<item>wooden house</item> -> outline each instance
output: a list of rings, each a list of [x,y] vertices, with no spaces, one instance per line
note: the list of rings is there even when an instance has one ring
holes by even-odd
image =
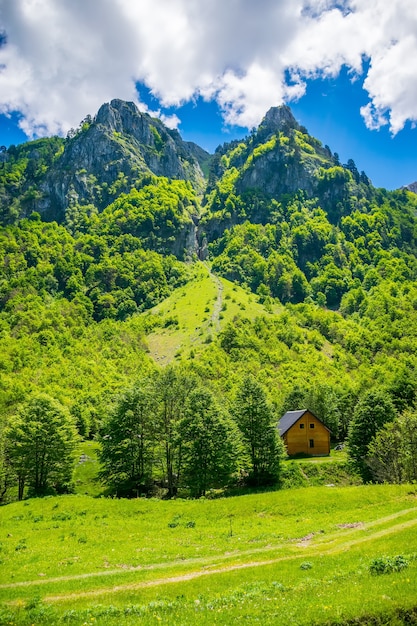
[[[317,456],[330,455],[330,431],[319,418],[316,417],[311,411],[304,409],[305,410],[289,411],[280,419],[278,426],[279,432],[286,446],[288,455],[294,455],[302,453]]]

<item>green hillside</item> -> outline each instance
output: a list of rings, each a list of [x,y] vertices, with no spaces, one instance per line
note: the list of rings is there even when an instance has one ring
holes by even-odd
[[[257,437],[272,429],[284,411],[307,406],[331,429],[333,442],[347,440],[364,414],[373,415],[373,403],[378,402],[381,418],[373,418],[355,463],[368,480],[368,446],[387,421],[400,419],[406,409],[412,417],[416,398],[417,276],[417,196],[406,189],[394,192],[374,188],[364,172],[358,172],[353,159],[342,165],[337,155],[299,125],[287,107],[272,108],[249,137],[219,147],[211,157],[128,103],[112,101],[65,139],[43,139],[6,150],[0,170],[0,201],[3,226],[0,231],[0,415],[1,500],[13,499],[20,480],[22,494],[32,493],[26,481],[33,473],[12,462],[11,431],[16,438],[41,394],[43,406],[59,406],[76,427],[80,439],[103,441],[112,419],[126,402],[139,402],[138,389],[152,418],[143,423],[147,434],[147,489],[175,474],[171,466],[171,445],[180,455],[179,423],[191,438],[183,411],[198,411],[198,397],[188,406],[190,390],[198,390],[222,428],[236,426],[246,442],[242,448],[234,439],[235,467],[221,485],[213,479],[213,486],[225,488],[250,475],[248,435],[240,422],[238,404],[244,400],[242,385],[253,383],[266,420]],[[171,376],[182,387],[172,427],[163,424]],[[48,479],[52,492],[65,487]],[[203,185],[201,165],[209,175]],[[404,453],[392,444],[396,455]],[[413,477],[408,468],[402,476]]]
[[[146,337],[149,354],[157,363],[163,365],[179,359],[194,358],[203,352],[212,341],[217,340],[221,332],[238,316],[243,314],[245,318],[252,321],[261,316],[271,318],[283,308],[276,302],[273,308],[262,305],[257,296],[235,284],[212,273],[207,265],[197,264],[196,276],[183,287],[174,291],[171,296],[155,307],[145,316],[146,322],[152,329]]]

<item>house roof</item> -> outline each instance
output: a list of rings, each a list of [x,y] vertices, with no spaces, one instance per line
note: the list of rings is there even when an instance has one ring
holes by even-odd
[[[280,420],[278,424],[278,429],[281,437],[302,417],[303,417],[306,412],[308,412],[320,422],[321,422],[326,429],[330,431],[325,424],[310,411],[307,408],[302,410],[290,411],[286,412]]]

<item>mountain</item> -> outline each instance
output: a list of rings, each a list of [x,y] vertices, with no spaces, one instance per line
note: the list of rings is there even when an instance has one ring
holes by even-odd
[[[309,135],[306,129],[298,124],[288,107],[280,106],[269,110],[257,130],[244,140],[226,144],[218,148],[213,158],[207,190],[204,202],[207,210],[206,218],[208,239],[213,240],[221,235],[222,229],[246,219],[265,224],[270,218],[272,199],[279,202],[301,193],[304,199],[317,198],[321,207],[326,211],[331,222],[337,223],[344,214],[353,211],[355,202],[369,199],[372,195],[370,182],[365,173],[359,173],[353,160],[342,166],[337,154],[333,154],[328,146],[323,146],[319,140]]]
[[[100,211],[119,195],[130,190],[146,174],[190,181],[197,192],[201,193],[204,187],[204,178],[200,164],[204,164],[209,156],[204,150],[191,143],[184,142],[177,131],[168,129],[161,121],[139,111],[134,103],[114,100],[102,106],[94,118],[87,117],[76,131],[72,131],[66,141],[57,138],[50,140],[40,140],[7,150],[4,166],[5,171],[0,189],[0,209],[4,221],[24,216],[35,210],[47,219],[62,221],[69,206],[94,204]]]
[[[417,181],[412,183],[411,183],[405,186],[404,188],[409,190],[410,191],[414,193],[417,193]]]
[[[225,411],[232,405],[246,375],[251,373],[263,386],[278,413],[306,406],[330,428],[334,439],[345,440],[356,409],[371,389],[398,415],[417,404],[417,195],[405,188],[394,192],[374,188],[364,172],[358,172],[353,159],[342,165],[337,155],[298,124],[288,107],[272,108],[251,135],[219,147],[212,156],[138,110],[134,105],[117,100],[102,106],[94,118],[87,118],[66,139],[51,137],[8,148],[0,161],[0,359],[0,495],[8,480],[3,425],[28,398],[41,391],[67,407],[82,437],[99,435],[120,394],[132,389],[153,405],[153,394],[146,381],[165,379],[168,404],[176,393],[175,377],[198,389],[201,385],[214,391]]]

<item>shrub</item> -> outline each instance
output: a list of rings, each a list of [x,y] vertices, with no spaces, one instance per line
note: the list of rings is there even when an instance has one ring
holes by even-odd
[[[409,566],[409,562],[403,555],[399,555],[392,557],[384,556],[375,558],[371,563],[369,567],[370,574],[376,575],[389,574],[393,572],[397,572],[401,571]]]

